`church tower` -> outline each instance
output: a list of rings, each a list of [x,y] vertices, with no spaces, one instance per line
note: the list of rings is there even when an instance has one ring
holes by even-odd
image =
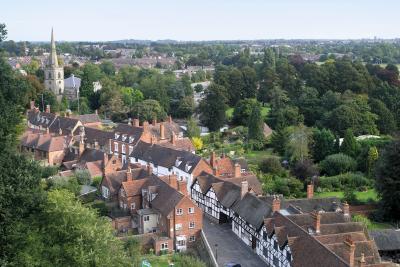
[[[60,101],[64,93],[64,73],[63,66],[59,66],[56,51],[55,41],[54,38],[53,30],[52,28],[51,37],[51,49],[49,57],[45,69],[45,88],[52,91],[57,97],[58,101]]]

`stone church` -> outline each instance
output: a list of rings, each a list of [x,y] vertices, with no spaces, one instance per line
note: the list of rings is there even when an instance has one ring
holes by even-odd
[[[64,93],[64,71],[63,66],[59,64],[57,56],[55,42],[54,37],[53,30],[52,28],[51,37],[51,49],[50,53],[45,69],[45,88],[52,91],[57,97],[58,102],[59,100],[60,102]]]

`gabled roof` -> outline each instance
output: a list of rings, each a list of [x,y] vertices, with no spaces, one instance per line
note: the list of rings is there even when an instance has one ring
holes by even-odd
[[[104,176],[102,182],[102,184],[108,187],[111,195],[115,195],[117,194],[119,189],[121,186],[122,182],[126,181],[126,171],[118,171],[111,173]]]
[[[102,166],[103,160],[96,160],[98,161],[88,162],[86,164],[86,168],[89,172],[92,178],[93,177],[98,176],[102,176]]]
[[[76,127],[76,126],[80,124],[78,120],[73,118],[57,116],[54,120],[54,122],[50,125],[50,129],[49,127],[50,132],[58,134],[60,132],[60,128],[62,130],[62,134],[65,135],[69,135],[73,132]]]
[[[219,183],[224,181],[220,179],[211,174],[204,172],[202,172],[199,176],[195,177],[192,186],[194,185],[196,181],[198,182],[201,190],[203,194],[206,194],[209,190],[211,187],[213,183]]]
[[[218,182],[212,184],[212,187],[216,195],[218,200],[224,207],[229,208],[240,199],[241,195],[241,187],[235,184],[228,182]]]
[[[89,127],[85,127],[85,142],[87,142],[93,145],[96,140],[100,146],[102,146],[106,147],[109,143],[109,139],[112,139],[114,135],[114,133],[113,132],[109,132],[102,130],[94,128]]]
[[[269,206],[266,202],[261,200],[254,195],[250,193],[246,193],[242,199],[238,201],[232,206],[232,210],[236,213],[247,222],[257,229],[259,229],[263,224],[264,218],[270,214],[271,214],[272,210],[271,206]]]
[[[246,176],[227,178],[221,178],[225,181],[228,181],[240,186],[243,181],[247,181],[250,189],[254,191],[255,193],[255,194],[259,195],[263,194],[262,185],[258,179],[255,175],[246,175]]]
[[[166,168],[171,168],[174,166],[187,173],[191,173],[202,159],[201,157],[190,152],[182,150],[178,150],[161,146],[156,144],[151,144],[140,141],[133,150],[129,157],[131,157],[140,159],[158,166],[162,166]]]
[[[339,198],[335,197],[331,197],[327,198],[314,198],[306,199],[308,198],[300,199],[286,199],[281,202],[281,209],[285,209],[292,214],[307,213],[311,212],[315,210],[322,210],[326,212],[333,212],[341,210],[341,202]]]
[[[132,143],[132,145],[136,145],[139,141],[144,131],[143,132],[143,128],[139,127],[136,127],[131,125],[119,123],[115,129],[113,134],[112,139],[119,141],[128,143],[129,139],[129,138],[131,135],[134,139]],[[127,136],[127,139],[124,141],[122,141],[123,135],[124,134],[128,135]],[[115,139],[115,133],[117,133],[119,134],[119,138],[117,139]]]
[[[29,123],[38,127],[40,126],[44,128],[49,128],[50,126],[54,121],[56,117],[56,115],[52,113],[42,112],[41,113],[38,109],[28,110],[27,118]]]

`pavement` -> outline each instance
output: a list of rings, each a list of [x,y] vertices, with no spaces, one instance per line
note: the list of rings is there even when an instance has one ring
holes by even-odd
[[[203,224],[203,231],[208,242],[211,248],[212,252],[217,260],[219,267],[224,267],[224,264],[231,262],[238,263],[243,267],[258,267],[267,266],[267,264],[259,258],[259,256],[248,246],[235,235],[231,230],[231,224],[218,224],[212,221],[205,216],[204,215]],[[217,247],[214,245],[217,244]]]

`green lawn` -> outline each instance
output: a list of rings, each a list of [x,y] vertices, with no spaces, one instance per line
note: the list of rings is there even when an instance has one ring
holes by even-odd
[[[231,120],[233,116],[234,108],[231,107],[226,110],[226,118],[229,120]],[[262,117],[265,118],[268,114],[270,110],[270,107],[262,107],[261,110]]]
[[[368,200],[371,199],[375,201],[379,200],[378,199],[376,191],[374,189],[370,189],[370,190],[363,192],[357,192],[355,193],[357,197],[358,200],[363,202]],[[343,191],[340,191],[336,192],[330,192],[316,193],[316,196],[321,197],[336,197],[343,198]]]
[[[143,258],[148,260],[150,263],[152,267],[168,267],[169,265],[169,260],[170,262],[172,258],[172,254],[168,254],[164,255],[157,256],[153,255],[145,255]]]
[[[266,149],[268,150],[254,151],[249,151],[243,155],[247,160],[250,163],[257,163],[270,156],[273,155],[272,149]]]

